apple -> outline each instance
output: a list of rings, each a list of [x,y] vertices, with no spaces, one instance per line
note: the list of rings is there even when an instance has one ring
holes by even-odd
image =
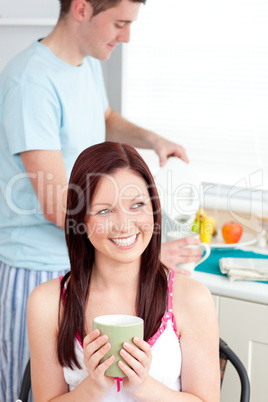
[[[229,244],[236,243],[240,240],[241,237],[243,232],[243,228],[242,225],[236,222],[230,221],[232,222],[225,223],[222,228],[222,235],[225,242]]]

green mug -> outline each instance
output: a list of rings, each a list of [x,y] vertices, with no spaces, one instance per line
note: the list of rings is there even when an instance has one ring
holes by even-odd
[[[118,365],[119,360],[123,360],[120,354],[124,342],[132,343],[133,338],[136,337],[143,339],[143,319],[135,316],[127,315],[105,315],[97,317],[93,320],[93,330],[98,329],[100,330],[100,335],[108,335],[108,342],[112,345],[108,352],[100,362],[101,363],[113,354],[115,356],[115,360],[113,364],[106,370],[105,375],[112,377],[124,377],[126,376],[123,372]]]

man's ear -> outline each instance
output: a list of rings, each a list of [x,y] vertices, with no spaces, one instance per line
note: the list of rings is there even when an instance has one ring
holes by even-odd
[[[72,8],[73,14],[76,20],[81,22],[90,20],[92,18],[93,14],[93,9],[91,3],[85,0],[74,0],[72,4]]]

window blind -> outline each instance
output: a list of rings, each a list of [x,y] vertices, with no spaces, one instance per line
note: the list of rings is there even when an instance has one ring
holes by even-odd
[[[250,187],[250,177],[257,174],[262,177],[261,182],[263,190],[268,188],[268,0],[147,0],[146,5],[141,7],[138,20],[133,24],[130,43],[123,46],[122,114],[130,120],[184,146],[193,166],[197,170],[202,181],[232,186],[247,182]],[[141,152],[154,173],[157,169],[158,159],[151,150]]]

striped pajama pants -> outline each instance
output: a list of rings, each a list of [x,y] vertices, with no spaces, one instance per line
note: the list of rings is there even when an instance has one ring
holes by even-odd
[[[67,271],[50,272],[46,271],[36,271],[19,268],[11,267],[0,261],[0,402],[12,402],[16,401],[21,383],[25,367],[30,356],[27,333],[26,319],[27,301],[30,294],[35,287],[40,284],[51,279],[64,275]]]

